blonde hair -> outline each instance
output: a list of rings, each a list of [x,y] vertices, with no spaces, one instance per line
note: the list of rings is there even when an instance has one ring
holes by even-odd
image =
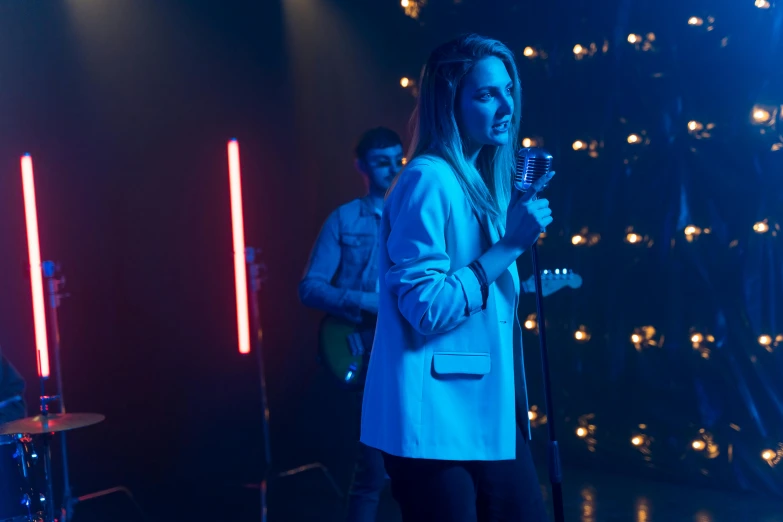
[[[472,208],[481,215],[487,214],[496,226],[503,226],[510,196],[515,165],[515,153],[521,116],[521,91],[519,78],[513,54],[508,47],[499,41],[474,34],[467,34],[440,46],[432,52],[422,72],[417,104],[411,119],[414,126],[409,153],[409,159],[424,155],[435,155],[446,161],[452,168]],[[463,148],[463,142],[456,116],[456,105],[462,81],[478,61],[491,55],[502,60],[513,83],[512,94],[514,105],[509,132],[509,143],[503,146],[483,145],[474,166],[466,160]]]

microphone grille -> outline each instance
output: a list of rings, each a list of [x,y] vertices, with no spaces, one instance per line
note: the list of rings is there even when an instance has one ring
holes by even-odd
[[[522,148],[517,152],[516,161],[516,166],[514,180],[514,188],[521,191],[527,191],[533,183],[551,171],[552,155],[540,148]]]

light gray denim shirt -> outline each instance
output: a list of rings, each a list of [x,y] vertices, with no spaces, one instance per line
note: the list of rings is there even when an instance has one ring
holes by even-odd
[[[363,292],[378,293],[378,233],[381,216],[369,197],[365,196],[342,205],[329,215],[316,239],[304,276],[299,285],[299,297],[303,304],[356,323],[362,322],[360,303]]]

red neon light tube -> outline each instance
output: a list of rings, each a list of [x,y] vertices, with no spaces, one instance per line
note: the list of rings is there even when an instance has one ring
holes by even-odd
[[[33,311],[34,324],[39,376],[43,378],[48,378],[50,372],[49,367],[48,346],[43,285],[40,249],[34,181],[32,159],[28,153],[21,157],[21,169],[27,234]]]
[[[250,354],[250,336],[248,296],[243,215],[241,183],[241,173],[238,141],[233,139],[228,142],[228,154],[229,176],[233,239],[234,263],[236,294],[238,337],[238,344],[239,352],[243,354]]]

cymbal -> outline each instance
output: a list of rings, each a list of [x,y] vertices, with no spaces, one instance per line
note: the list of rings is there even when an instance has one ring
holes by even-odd
[[[0,435],[5,434],[41,434],[71,430],[99,423],[105,419],[104,415],[92,413],[66,413],[64,414],[50,414],[46,416],[39,415],[25,418],[3,424],[0,424]]]

